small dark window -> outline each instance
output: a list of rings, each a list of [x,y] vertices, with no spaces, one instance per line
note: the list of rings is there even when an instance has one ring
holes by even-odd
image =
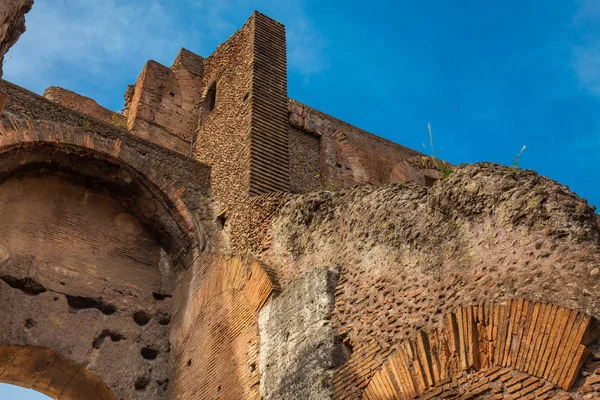
[[[211,112],[214,109],[216,101],[216,82],[213,82],[209,88],[206,94],[204,102],[204,107],[207,112]]]

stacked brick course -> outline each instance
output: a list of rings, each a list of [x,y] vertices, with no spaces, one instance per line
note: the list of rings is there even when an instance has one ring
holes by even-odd
[[[415,339],[403,342],[396,351],[389,355],[384,365],[371,380],[364,393],[367,399],[434,397],[448,398],[452,392],[462,395],[470,393],[473,397],[493,390],[493,382],[499,378],[512,398],[520,398],[538,389],[537,395],[541,395],[555,387],[568,391],[574,384],[585,361],[590,354],[586,346],[596,339],[597,333],[593,332],[590,316],[560,307],[520,299],[501,304],[489,303],[462,308],[445,316],[444,327],[427,333],[420,331]],[[473,372],[491,369],[477,380],[479,386],[472,381],[469,388],[457,389],[462,383],[463,372]],[[544,380],[552,383],[551,387],[544,384]],[[511,373],[512,369],[523,373]]]
[[[126,124],[126,118],[122,115],[114,112],[99,105],[92,99],[62,88],[56,87],[49,87],[44,91],[43,96],[47,99],[53,101],[66,107],[88,115],[103,121],[119,123],[122,125]]]
[[[171,332],[171,342],[177,352],[174,369],[173,399],[211,399],[215,398],[238,399],[250,399],[259,397],[258,332],[256,314],[277,286],[260,264],[250,258],[243,258],[216,255],[202,257],[194,270],[189,270],[181,276],[181,283],[175,296],[175,306],[178,311],[174,316],[174,328]]]
[[[183,48],[170,68],[149,60],[136,83],[127,89],[123,114],[119,116],[72,92],[50,87],[45,99],[2,81],[0,87],[0,221],[7,229],[0,233],[0,311],[9,328],[0,330],[0,379],[26,385],[34,378],[46,393],[76,393],[85,398],[91,387],[101,399],[194,399],[293,398],[299,393],[334,399],[467,398],[556,398],[593,399],[600,393],[600,361],[595,324],[600,312],[598,275],[600,226],[594,210],[563,187],[528,171],[515,171],[488,164],[456,167],[452,175],[439,183],[439,164],[429,157],[370,134],[287,97],[285,28],[257,11],[244,25],[205,59]],[[263,308],[266,324],[259,341],[258,311],[279,291],[288,291]],[[76,382],[66,385],[52,362]],[[323,272],[329,279],[310,280]]]

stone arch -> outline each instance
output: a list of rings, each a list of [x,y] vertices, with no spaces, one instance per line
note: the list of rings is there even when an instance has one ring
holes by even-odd
[[[209,168],[194,164],[132,137],[120,137],[109,129],[99,133],[75,127],[48,122],[20,120],[0,120],[0,219],[4,228],[0,231],[0,312],[0,346],[36,346],[63,355],[101,379],[119,399],[166,399],[171,370],[169,334],[171,324],[172,298],[177,275],[193,264],[203,252],[206,241],[205,234],[194,213],[205,213],[201,208],[209,189]],[[177,161],[198,173],[198,181],[182,182],[177,180]],[[160,169],[152,155],[175,163],[171,169]],[[193,213],[183,200],[190,199],[189,191],[195,192],[191,199],[198,200]]]
[[[165,231],[173,242],[171,247],[179,253],[177,257],[188,256],[187,264],[203,250],[206,244],[205,232],[182,199],[186,182],[179,182],[160,173],[142,151],[117,137],[112,138],[90,132],[85,132],[80,128],[52,122],[21,120],[3,120],[0,126],[0,156],[4,159],[0,174],[0,180],[4,180],[16,172],[25,170],[28,165],[33,169],[47,168],[49,160],[58,156],[71,157],[71,161],[78,158],[97,162],[94,166],[86,171],[80,170],[84,163],[71,163],[75,172],[96,180],[102,181],[112,188],[116,188],[116,178],[121,180],[126,184],[137,184],[138,189],[142,188],[159,204],[164,206],[165,213],[153,223],[155,227]],[[102,176],[98,167],[101,163],[112,166],[114,172],[123,172],[124,175]],[[64,169],[65,164],[71,162],[64,157],[56,167]],[[145,207],[141,204],[138,216],[143,217]],[[205,183],[208,187],[208,178]]]
[[[250,256],[202,255],[196,268],[185,271],[184,281],[188,284],[178,286],[174,299],[180,306],[173,320],[177,329],[171,330],[171,342],[176,355],[175,365],[176,373],[172,380],[174,400],[227,398],[232,399],[259,398],[258,313],[270,296],[280,290],[273,272]]]
[[[0,348],[0,382],[7,383],[32,389],[58,400],[77,400],[81,399],[94,400],[116,400],[117,398],[104,382],[96,376],[88,369],[56,352],[45,348],[32,346],[5,346]]]
[[[431,186],[432,183],[441,178],[441,174],[432,157],[424,156],[414,156],[403,160],[394,165],[390,173],[388,181],[390,183],[399,183],[412,182],[426,186]]]
[[[350,142],[345,134],[341,131],[336,131],[331,135],[348,161],[352,174],[353,181],[357,184],[364,184],[369,183],[369,178],[360,156],[358,152]]]
[[[445,316],[443,327],[427,332],[420,331],[414,339],[402,342],[389,356],[381,368],[373,377],[363,393],[363,398],[370,400],[381,399],[404,399],[442,397],[463,394],[467,394],[474,398],[484,394],[530,395],[542,397],[555,390],[569,390],[578,378],[582,365],[590,353],[587,347],[598,339],[597,323],[586,314],[555,305],[519,299],[500,303],[491,302],[462,308]]]

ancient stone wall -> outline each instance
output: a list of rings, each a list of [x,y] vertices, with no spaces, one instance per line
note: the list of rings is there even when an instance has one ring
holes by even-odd
[[[175,313],[170,337],[175,356],[170,398],[175,399],[253,399],[259,397],[259,373],[260,367],[258,357],[258,310],[278,287],[270,275],[259,263],[251,259],[220,255],[204,255],[194,269],[190,269],[180,276],[174,299]]]
[[[289,191],[289,152],[287,114],[287,73],[285,29],[281,24],[255,11],[253,18],[254,30],[253,34],[252,83],[249,99],[252,109],[251,129],[249,133],[250,143],[250,179],[249,194],[256,194],[275,191]]]
[[[134,87],[127,90],[131,93],[126,96],[125,113],[128,117],[128,127],[134,134],[171,149],[187,155],[190,155],[192,137],[197,123],[203,71],[203,58],[182,48],[173,65],[169,68],[152,60],[147,63],[138,78]]]
[[[80,112],[106,122],[110,122],[115,124],[119,124],[123,126],[126,124],[126,118],[122,115],[114,112],[101,106],[92,99],[62,88],[53,86],[46,89],[43,94],[43,97],[49,100],[53,101],[66,107]]]
[[[172,284],[163,280],[169,279],[171,266],[166,254],[135,217],[129,213],[115,200],[103,193],[73,184],[58,176],[10,178],[0,185],[0,245],[6,256],[0,268],[0,317],[3,322],[0,338],[1,345],[40,346],[60,353],[99,376],[119,398],[162,398],[169,377],[168,361],[170,349],[168,339],[169,303],[162,298]]]
[[[287,92],[285,49],[285,32],[282,25],[259,13],[255,12],[245,25],[214,51],[204,62],[204,89],[199,126],[195,142],[194,158],[212,167],[212,185],[214,198],[221,203],[223,208],[232,207],[248,195],[277,190],[289,189],[288,148],[286,109]]]
[[[224,43],[217,47],[213,53],[204,60],[203,94],[198,131],[195,138],[193,156],[197,160],[211,167],[211,186],[213,196],[222,209],[239,202],[247,195],[249,187],[249,176],[248,165],[249,161],[248,134],[251,122],[251,106],[249,100],[251,85],[252,67],[250,63],[252,56],[252,20],[250,20]],[[212,96],[207,97],[210,88]]]
[[[290,126],[289,131],[290,165],[290,189],[292,193],[303,193],[326,188],[324,176],[322,176],[321,159],[321,136],[312,134]]]
[[[352,350],[352,358],[335,373],[335,398],[357,398],[398,343],[415,335],[421,330],[442,323],[442,316],[464,305],[514,298],[543,301],[588,314],[596,318],[600,317],[600,299],[596,279],[600,257],[598,242],[600,227],[593,209],[563,186],[528,171],[516,171],[488,164],[458,167],[450,177],[436,183],[430,188],[413,185],[396,185],[373,188],[364,187],[340,192],[322,192],[284,198],[261,242],[255,248],[256,254],[276,271],[284,290],[306,273],[321,265],[341,264],[342,272],[337,291],[333,322],[344,341]],[[258,229],[257,224],[248,230]]]
[[[126,130],[120,129],[112,124],[89,118],[84,114],[71,110],[6,81],[0,81],[0,90],[8,94],[8,101],[0,120],[0,141],[7,150],[17,147],[45,146],[52,143],[72,153],[74,149],[86,149],[98,154],[94,157],[102,157],[118,161],[128,167],[115,171],[104,171],[96,177],[102,180],[114,178],[126,186],[137,178],[143,181],[146,186],[155,196],[174,210],[163,213],[171,215],[182,226],[187,227],[180,235],[189,238],[174,241],[179,247],[175,251],[185,250],[199,244],[202,248],[210,246],[213,241],[206,238],[213,233],[203,231],[200,237],[190,238],[191,232],[212,226],[213,215],[210,195],[210,168],[182,155],[169,151],[158,145],[129,134]],[[17,166],[25,163],[21,158],[2,156],[5,167],[11,162]],[[71,169],[75,165],[86,170],[88,174],[98,174],[98,170],[88,169],[85,163],[71,162]],[[140,209],[138,217],[142,218],[143,214]],[[43,154],[39,153],[39,158],[43,159]],[[170,169],[162,169],[167,164]]]
[[[38,369],[27,378],[47,382],[45,392],[52,394],[61,388],[67,390],[61,398],[71,399],[90,385],[103,385],[119,399],[163,399],[167,397],[172,361],[169,334],[173,310],[171,300],[178,273],[193,266],[201,251],[207,248],[212,229],[208,179],[209,169],[187,158],[137,138],[110,124],[101,122],[2,81],[2,88],[9,93],[9,100],[0,120],[0,218],[3,228],[0,232],[0,312],[4,324],[0,332],[0,346],[8,354],[40,354],[40,361],[50,353],[57,364],[64,358],[77,366],[77,371],[97,377],[96,381],[74,375],[81,383],[78,392],[61,380],[68,377],[69,369],[55,372],[54,380],[43,381],[54,369]],[[19,374],[24,379],[11,381],[8,374],[3,380],[26,385],[28,363],[16,364],[0,358],[1,370]],[[159,170],[155,163],[182,167],[174,170]],[[98,398],[113,398],[99,389]],[[42,349],[41,353],[29,351],[31,346]]]
[[[333,190],[351,187],[361,184],[370,184],[379,185],[392,182],[399,183],[410,181],[425,185],[425,175],[429,176],[436,181],[440,176],[435,165],[423,165],[412,160],[424,157],[420,153],[381,138],[360,129],[298,102],[290,99],[288,103],[290,146],[290,162],[295,168],[291,168],[291,183],[293,192],[302,193],[321,188]]]
[[[97,400],[116,400],[117,398],[111,390],[96,376],[89,370],[60,354],[45,348],[33,346],[2,346],[0,350],[0,381],[7,383],[31,388],[47,395],[52,399],[63,400],[76,400],[80,399]]]
[[[394,352],[388,356],[383,366],[370,381],[364,393],[364,398],[373,399],[432,397],[448,398],[457,396],[484,397],[493,393],[502,398],[511,397],[551,398],[556,394],[571,389],[579,377],[580,369],[591,353],[589,346],[598,339],[598,326],[587,315],[560,307],[518,299],[499,304],[493,302],[464,307],[446,315],[442,327],[428,332],[420,331],[416,338],[402,342]]]
[[[327,399],[333,396],[333,370],[345,361],[347,354],[335,331],[331,326],[330,321],[335,302],[334,294],[340,270],[333,267],[328,269],[316,269],[302,278],[297,280],[286,291],[269,303],[261,310],[259,322],[260,332],[260,347],[261,395],[265,400],[275,399],[280,400],[291,399]]]
[[[183,48],[170,68],[149,60],[136,83],[127,88],[123,116],[107,124],[105,108],[71,92],[50,88],[46,99],[0,80],[0,320],[0,380],[29,386],[66,400],[92,392],[102,399],[274,398],[367,399],[501,396],[542,398],[561,394],[584,400],[600,394],[600,349],[597,320],[600,316],[600,218],[588,204],[557,183],[530,172],[483,164],[458,167],[444,180],[434,159],[380,138],[287,98],[285,32],[283,25],[257,12],[206,60]],[[129,131],[119,125],[127,117]]]

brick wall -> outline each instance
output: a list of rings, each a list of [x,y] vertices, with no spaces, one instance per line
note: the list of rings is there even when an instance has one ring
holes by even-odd
[[[332,323],[352,352],[351,359],[334,373],[335,398],[357,399],[399,343],[441,325],[444,315],[463,306],[496,299],[500,301],[514,298],[537,299],[599,318],[597,266],[600,259],[597,244],[599,235],[596,213],[585,202],[556,183],[529,171],[514,172],[509,169],[489,164],[456,167],[451,176],[429,188],[415,185],[363,186],[338,192],[321,191],[302,195],[289,195],[271,205],[278,207],[268,229],[255,222],[248,234],[261,231],[263,240],[252,239],[253,251],[275,269],[284,290],[308,272],[325,265],[341,264],[342,272],[335,295],[336,301]]]
[[[126,97],[125,112],[128,116],[128,126],[132,133],[156,143],[184,154],[189,155],[191,151],[191,143],[198,117],[198,109],[202,87],[203,58],[182,48],[172,67],[167,67],[154,61],[148,61],[137,80],[134,89],[129,88]]]
[[[73,110],[75,110],[103,121],[110,121],[113,117],[115,122],[121,122],[124,124],[126,120],[125,117],[99,105],[92,99],[62,88],[53,86],[46,89],[43,94],[43,97],[47,99],[55,102]]]
[[[313,190],[319,186],[331,190],[350,187],[360,184],[380,185],[385,183],[411,181],[425,185],[425,175],[429,174],[435,179],[440,178],[435,168],[425,168],[419,163],[410,162],[411,159],[423,157],[420,153],[374,135],[291,99],[288,103],[288,111],[290,142],[290,161],[298,170],[292,169],[291,175],[292,179],[291,184],[294,192],[301,193]],[[318,160],[318,172],[314,167],[308,170],[302,162],[303,158],[313,163]],[[319,183],[315,183],[315,174]],[[318,139],[320,146],[315,145]],[[312,180],[308,174],[313,174]]]
[[[446,315],[441,328],[427,332],[421,331],[414,339],[402,342],[394,352],[388,356],[382,368],[373,376],[364,392],[364,398],[371,400],[377,399],[430,397],[451,398],[459,395],[474,397],[496,394],[503,398],[550,397],[556,389],[562,391],[571,389],[577,380],[581,369],[591,352],[587,347],[599,337],[590,316],[558,306],[519,299],[500,304],[493,302],[464,307]]]
[[[290,167],[290,191],[293,193],[302,193],[323,188],[324,179],[321,175],[321,137],[290,126],[289,131]]]
[[[254,24],[253,51],[252,63],[253,67],[252,88],[250,94],[250,99],[252,106],[252,118],[250,136],[250,182],[249,193],[254,194],[276,191],[289,191],[289,165],[287,107],[287,79],[285,31],[283,25],[259,13],[255,13],[252,20]]]
[[[289,190],[289,164],[286,109],[287,91],[285,49],[285,32],[282,25],[257,12],[242,27],[205,59],[202,108],[199,127],[194,146],[194,157],[212,167],[212,185],[214,198],[225,207],[238,203],[249,194],[258,194],[266,191]],[[212,89],[215,93],[214,105],[212,99]]]
[[[0,219],[5,228],[0,235],[0,309],[4,329],[0,330],[0,346],[40,346],[60,354],[76,364],[81,374],[93,373],[120,399],[163,399],[167,397],[172,362],[170,354],[171,298],[177,272],[191,266],[200,252],[212,244],[209,190],[209,168],[181,155],[127,133],[111,124],[95,119],[0,80],[0,87],[10,95],[0,121],[0,185],[1,201]],[[13,368],[7,360],[0,357],[0,369]],[[85,388],[84,376],[75,376],[73,381]],[[55,389],[61,384],[54,382],[49,389]],[[40,379],[45,371],[37,369]]]
[[[106,385],[96,376],[92,372],[58,353],[41,347],[31,346],[5,346],[0,348],[0,381],[33,389],[55,399],[117,400],[117,398]]]
[[[176,312],[171,333],[171,342],[176,355],[172,378],[171,399],[251,399],[259,397],[258,326],[258,311],[270,295],[277,287],[270,276],[259,263],[251,259],[220,255],[204,255],[193,270],[188,270],[181,276],[174,299]]]
[[[221,209],[241,201],[248,192],[249,184],[248,164],[249,160],[249,134],[251,122],[251,107],[249,99],[252,82],[252,67],[250,63],[252,56],[252,20],[250,20],[224,43],[218,46],[212,54],[204,60],[203,95],[200,107],[202,109],[200,122],[195,139],[193,157],[197,160],[211,167],[211,185],[213,197],[219,202]],[[207,92],[213,86],[216,92],[213,110],[208,110],[206,103]]]

